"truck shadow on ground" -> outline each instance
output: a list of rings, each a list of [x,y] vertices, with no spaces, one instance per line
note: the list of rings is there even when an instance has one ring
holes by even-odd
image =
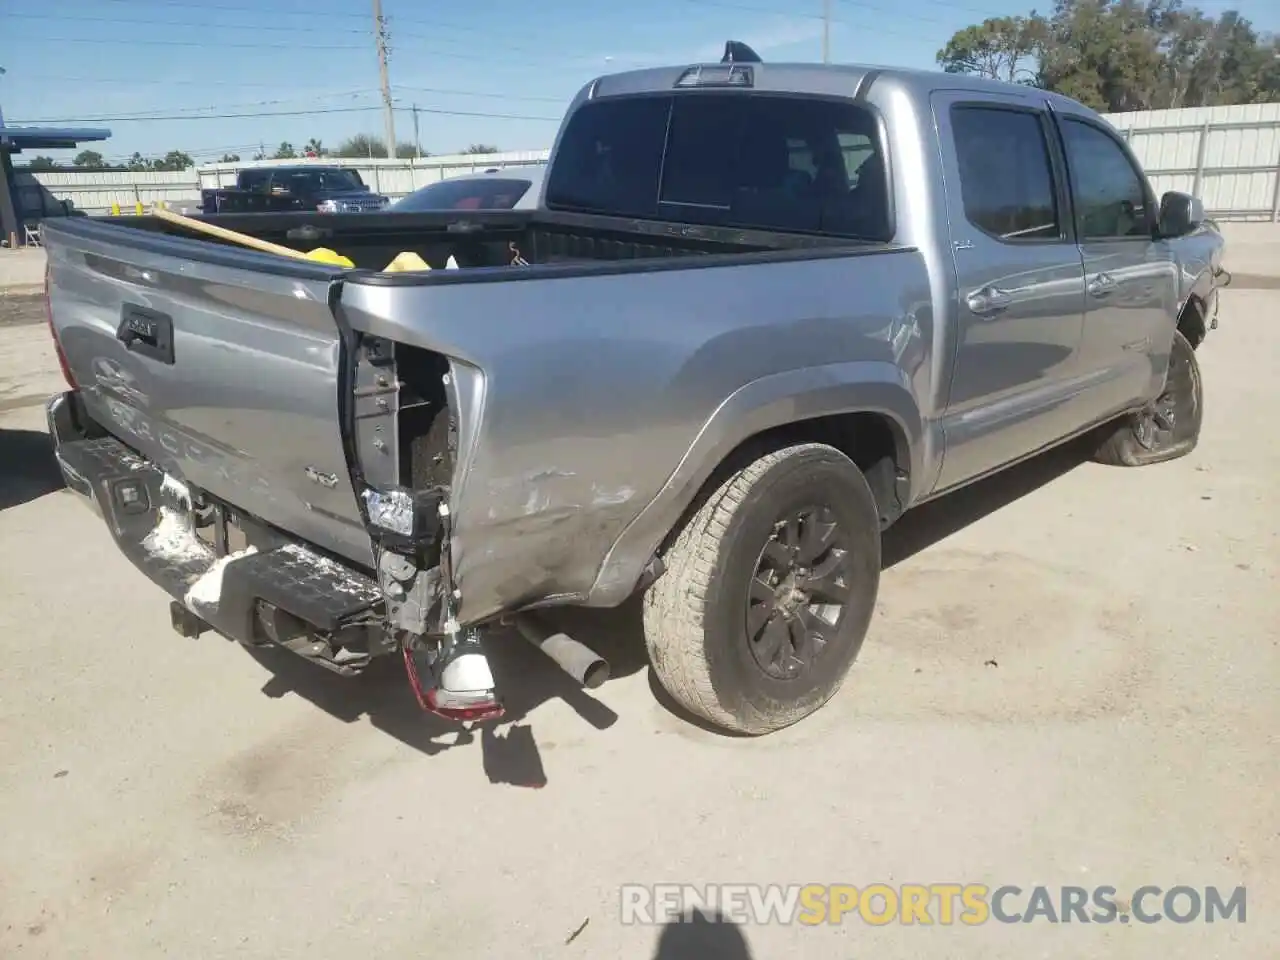
[[[1000,473],[909,511],[882,536],[882,569],[887,570],[1007,506],[1059,479],[1090,460],[1100,442],[1098,435],[1091,433],[1033,458]]]
[[[506,711],[501,720],[465,727],[421,711],[413,695],[399,657],[377,659],[362,675],[354,678],[340,677],[275,646],[248,650],[272,675],[261,691],[272,699],[294,693],[345,723],[367,719],[371,725],[429,756],[479,742],[485,774],[491,783],[541,788],[548,780],[528,716],[537,706],[554,699],[562,700],[595,729],[607,729],[617,721],[617,715],[513,630],[494,631],[485,639],[491,665]],[[548,624],[586,643],[610,663],[612,679],[632,675],[647,666],[638,596],[614,610],[569,609],[545,612]]]
[[[43,431],[2,428],[0,432],[0,511],[21,505],[63,488],[64,482],[54,457],[52,439]]]
[[[681,920],[663,925],[652,960],[752,960],[752,955],[741,927],[717,913],[706,914],[696,908],[686,912]]]
[[[366,719],[375,728],[428,755],[478,743],[489,782],[539,788],[548,782],[529,716],[536,706],[560,698],[596,729],[608,729],[619,717],[512,629],[489,633],[487,645],[495,678],[504,697],[506,712],[502,720],[464,727],[423,712],[412,695],[399,657],[382,658],[357,678],[342,678],[277,647],[254,648],[249,652],[272,673],[262,692],[273,699],[295,693],[345,723]],[[883,569],[890,568],[1057,479],[1087,460],[1098,441],[1086,438],[1055,449],[996,476],[909,512],[883,536]],[[639,596],[612,610],[569,608],[544,612],[549,624],[581,641],[610,661],[612,679],[632,675],[648,667]],[[656,701],[679,719],[721,736],[733,736],[687,713],[665,691],[649,671],[649,684]],[[698,924],[674,924],[675,947]],[[720,936],[727,924],[709,924]],[[662,958],[686,955],[667,952]]]

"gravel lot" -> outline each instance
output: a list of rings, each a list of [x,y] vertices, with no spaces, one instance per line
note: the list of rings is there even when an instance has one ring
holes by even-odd
[[[1202,444],[1190,458],[1134,472],[1082,463],[1078,449],[1060,451],[909,517],[890,535],[880,614],[845,691],[808,722],[760,741],[724,738],[675,717],[650,685],[633,608],[573,619],[584,638],[611,654],[619,677],[591,695],[576,689],[527,645],[501,644],[497,667],[513,704],[513,721],[463,736],[420,715],[396,673],[345,681],[284,655],[254,655],[213,635],[184,641],[169,629],[165,598],[118,556],[102,524],[59,486],[39,405],[60,383],[37,301],[0,297],[0,818],[0,956],[64,958],[378,957],[883,958],[1275,957],[1280,886],[1278,807],[1280,444],[1269,422],[1280,401],[1276,234],[1261,248],[1245,249],[1202,357],[1208,402]],[[691,946],[689,929],[620,924],[618,885],[669,881],[1018,884],[1249,888],[1246,924],[900,926],[712,926]]]

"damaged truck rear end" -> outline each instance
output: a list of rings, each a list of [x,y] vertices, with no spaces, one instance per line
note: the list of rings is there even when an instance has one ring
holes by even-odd
[[[634,72],[595,80],[570,105],[536,212],[228,216],[217,222],[302,251],[323,244],[354,260],[356,270],[283,258],[193,237],[155,218],[68,221],[48,227],[50,325],[70,389],[49,402],[49,424],[66,482],[95,505],[126,556],[171,595],[174,627],[191,636],[211,627],[248,645],[279,644],[340,673],[357,673],[377,656],[399,656],[423,708],[465,721],[501,715],[481,629],[506,619],[585,685],[602,683],[608,664],[577,640],[550,631],[535,611],[557,605],[613,606],[644,589],[645,635],[656,676],[686,708],[725,728],[763,734],[816,711],[839,687],[868,630],[878,588],[881,532],[910,507],[1104,423],[1129,464],[1187,453],[1199,434],[1200,383],[1193,350],[1211,326],[1221,241],[1190,197],[1145,193],[1110,210],[1148,233],[1135,258],[1081,248],[1056,114],[1096,123],[1089,111],[1053,94],[986,82],[850,68],[773,65],[732,62]],[[955,176],[987,148],[948,127],[957,105],[1027,118],[1042,147],[1050,199],[975,230]],[[413,250],[437,270],[397,275],[379,269],[401,250]],[[1090,332],[1088,296],[1123,307]]]

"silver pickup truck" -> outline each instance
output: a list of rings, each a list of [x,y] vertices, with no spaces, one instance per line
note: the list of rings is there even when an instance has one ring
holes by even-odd
[[[1051,92],[958,76],[867,67],[769,64],[731,43],[723,61],[600,76],[573,99],[555,143],[537,211],[229,215],[208,220],[300,251],[323,245],[351,258],[355,269],[255,252],[151,217],[67,220],[47,225],[49,321],[70,390],[50,400],[47,416],[66,483],[93,503],[126,557],[171,595],[174,626],[188,636],[211,628],[246,644],[279,644],[340,673],[357,673],[378,656],[398,656],[424,709],[468,721],[502,712],[485,650],[512,623],[588,687],[601,682],[609,667],[577,638],[552,633],[538,607],[616,605],[642,590],[647,646],[654,674],[681,705],[719,727],[760,735],[805,717],[834,695],[859,651],[877,599],[883,531],[909,509],[1095,429],[1100,460],[1129,467],[1182,456],[1197,444],[1203,397],[1195,350],[1214,325],[1223,240],[1195,198],[1174,191],[1157,200],[1124,140],[1094,112]],[[409,249],[438,269],[387,273],[382,266]]]

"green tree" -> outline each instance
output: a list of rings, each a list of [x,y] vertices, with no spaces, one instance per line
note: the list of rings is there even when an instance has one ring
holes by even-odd
[[[304,148],[304,153],[310,155],[317,157],[323,157],[328,156],[329,152],[323,145],[322,140],[315,138],[310,138]]]
[[[28,169],[34,171],[44,171],[57,169],[58,165],[54,159],[50,157],[41,155],[37,155],[30,160],[27,165]]]
[[[126,162],[125,167],[131,171],[139,171],[148,169],[149,163],[140,153],[135,151]]]
[[[222,156],[219,162],[224,163],[231,163],[240,162],[241,158],[238,154],[227,153]]]
[[[473,143],[461,152],[467,155],[478,155],[500,153],[501,149],[495,145],[480,143]]]
[[[286,141],[281,143],[273,156],[273,159],[297,159],[297,154],[292,144]]]
[[[1230,10],[1215,18],[1181,4],[1181,0],[1055,0],[1052,14],[990,19],[957,32],[937,55],[937,62],[947,71],[1035,84],[1075,98],[1099,110],[1114,112],[1149,109],[1268,102],[1280,99],[1280,39],[1261,36],[1247,19]]]
[[[358,134],[344,140],[334,152],[335,156],[342,158],[387,158],[387,151],[385,143],[379,139],[365,134]]]
[[[184,170],[194,166],[194,160],[190,155],[182,151],[174,150],[170,150],[160,162],[163,170],[176,171]]]
[[[1058,0],[1045,43],[1040,53],[1041,83],[1047,88],[1062,93],[1098,110],[1118,112],[1153,108],[1158,101],[1162,63],[1159,33],[1151,21],[1159,17],[1156,8],[1142,7],[1132,0],[1113,2],[1082,2],[1078,0]]]
[[[77,154],[73,161],[73,165],[77,167],[98,168],[104,168],[107,166],[102,154],[96,151],[86,149]]]
[[[990,18],[977,25],[967,27],[956,33],[936,56],[937,62],[946,72],[963,73],[1009,82],[1023,82],[1036,79],[1035,57],[1048,31],[1044,20],[1033,13],[1030,17],[1012,17]]]

